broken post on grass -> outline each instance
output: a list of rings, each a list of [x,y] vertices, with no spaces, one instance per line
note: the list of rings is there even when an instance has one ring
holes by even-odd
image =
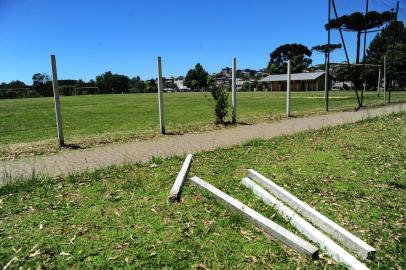
[[[353,251],[362,258],[365,259],[373,255],[376,251],[375,249],[357,237],[323,215],[316,210],[293,195],[286,190],[252,169],[248,169],[247,172],[247,176],[262,186],[280,200],[285,203],[315,225],[322,229],[335,239],[345,246]]]
[[[230,208],[239,212],[251,222],[261,228],[267,233],[279,240],[284,244],[292,248],[302,254],[314,259],[318,258],[318,248],[313,245],[312,244],[296,235],[270,220],[259,213],[218,189],[196,176],[191,178],[191,183],[196,186],[211,193],[215,198],[226,204]]]
[[[189,171],[192,161],[192,154],[188,154],[183,164],[181,169],[178,174],[176,179],[171,190],[169,194],[168,200],[171,202],[179,201],[183,185]]]
[[[291,116],[291,80],[291,60],[288,60],[287,67],[287,82],[286,99],[286,116],[289,117]]]
[[[56,59],[54,54],[52,54],[51,57],[52,77],[53,92],[54,96],[54,101],[56,120],[57,133],[59,144],[60,147],[65,145],[64,140],[62,121],[61,108],[59,91],[58,84],[57,72]]]
[[[241,184],[252,190],[254,194],[266,204],[275,208],[278,212],[286,221],[291,223],[298,231],[302,233],[311,240],[318,244],[322,249],[326,250],[327,254],[333,259],[339,263],[342,263],[351,269],[368,269],[368,268],[345,250],[301,217],[261,187],[248,178],[243,178]]]
[[[165,129],[164,112],[164,108],[163,93],[164,89],[163,85],[162,72],[161,58],[160,55],[157,59],[158,80],[158,91],[159,111],[160,131],[161,134],[165,134]]]
[[[237,75],[236,58],[233,58],[232,65],[232,123],[234,123],[234,125],[237,121],[237,103],[236,99],[237,93],[236,95],[237,90],[236,79]]]

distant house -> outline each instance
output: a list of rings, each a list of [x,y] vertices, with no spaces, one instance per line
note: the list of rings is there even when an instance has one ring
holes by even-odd
[[[210,74],[215,81],[217,86],[230,87],[231,87],[231,72],[229,73],[225,73],[228,69],[229,68],[224,68],[221,73]],[[223,72],[224,70],[224,74]],[[225,74],[227,75],[224,75]]]
[[[186,87],[184,83],[184,79],[178,79],[174,81],[174,82],[178,89],[177,90],[177,91],[182,92],[190,92],[190,88]]]
[[[291,90],[294,91],[318,91],[324,89],[324,78],[325,72],[306,72],[304,73],[297,73],[291,74],[291,83],[292,81]],[[287,74],[279,74],[277,75],[269,75],[258,81],[261,84],[272,91],[286,91],[287,85]]]
[[[237,90],[241,90],[244,84],[247,84],[249,88],[250,89],[251,89],[251,85],[252,81],[248,80],[236,79],[236,86]]]

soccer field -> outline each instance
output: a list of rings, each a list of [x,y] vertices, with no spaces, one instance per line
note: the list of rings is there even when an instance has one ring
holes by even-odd
[[[76,96],[61,97],[63,123],[66,143],[71,143],[91,145],[114,141],[126,141],[136,138],[152,136],[159,132],[158,101],[156,94],[126,94],[122,95]],[[0,145],[4,148],[13,144],[54,143],[56,139],[55,117],[52,98],[34,98],[28,99],[0,100]],[[168,133],[179,133],[206,130],[216,128],[213,124],[214,118],[214,101],[209,93],[165,93],[164,97],[165,107],[166,128]],[[286,95],[282,92],[240,92],[237,98],[237,106],[238,122],[253,123],[277,118],[285,114]],[[292,109],[293,115],[301,115],[309,113],[324,111],[324,105],[323,92],[292,92]],[[356,100],[354,92],[350,91],[331,91],[330,110],[339,110],[352,109],[356,107]],[[380,104],[383,100],[382,96],[378,98],[375,92],[367,92],[365,100],[366,105]],[[393,95],[394,100],[406,99],[406,92]],[[230,119],[231,111],[230,107],[228,117]]]

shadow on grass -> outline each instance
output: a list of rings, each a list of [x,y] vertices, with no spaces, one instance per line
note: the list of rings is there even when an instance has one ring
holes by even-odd
[[[78,144],[65,144],[60,148],[71,149],[84,149],[87,148]]]
[[[232,123],[231,121],[227,121],[222,124],[218,124],[217,126],[231,127],[235,126],[244,125],[250,126],[254,124],[251,123],[243,122]]]
[[[176,136],[184,135],[184,132],[180,131],[171,131],[169,132],[165,132],[165,134],[163,135]]]
[[[401,183],[389,182],[389,185],[396,189],[402,190],[406,190],[406,184]]]
[[[245,126],[251,126],[255,124],[245,122],[241,122],[233,123],[231,121],[227,121],[221,124],[213,124],[213,126],[217,127],[213,130],[224,128],[230,128],[240,126],[240,125]],[[171,131],[166,131],[164,135],[167,136],[179,136],[190,133],[191,132],[187,132],[181,131],[173,130]]]

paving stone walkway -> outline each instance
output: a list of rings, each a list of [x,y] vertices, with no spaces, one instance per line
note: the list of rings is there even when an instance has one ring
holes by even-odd
[[[386,115],[397,112],[406,111],[406,104],[394,104],[382,107],[366,109],[355,112],[341,112],[302,118],[292,118],[271,123],[265,123],[238,127],[195,134],[175,135],[164,136],[151,140],[109,145],[87,149],[66,151],[46,156],[38,156],[13,160],[0,161],[0,185],[18,178],[30,177],[34,174],[54,176],[65,175],[86,170],[91,170],[114,164],[122,164],[149,161],[153,156],[168,157],[174,155],[180,155],[188,153],[194,153],[204,150],[211,150],[216,148],[238,144],[256,138],[268,139],[276,136],[298,132],[310,129],[317,129],[360,121],[369,118]]]

